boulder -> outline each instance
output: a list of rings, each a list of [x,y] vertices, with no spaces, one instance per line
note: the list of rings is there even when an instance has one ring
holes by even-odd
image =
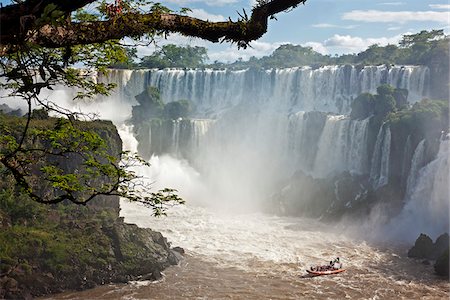
[[[449,248],[447,244],[447,250],[437,259],[435,264],[434,267],[436,274],[440,275],[441,276],[449,277]]]
[[[183,261],[183,256],[178,252],[171,249],[172,250],[169,250],[168,258],[168,262],[172,265],[178,265],[178,264],[182,259]]]
[[[178,247],[173,247],[171,250],[175,251],[182,255],[185,255],[185,250],[183,248],[176,246]]]
[[[448,233],[444,233],[436,239],[436,241],[434,244],[434,251],[433,255],[434,259],[437,259],[442,256],[442,254],[447,250],[448,252],[449,244],[449,235]]]
[[[408,252],[408,257],[415,258],[425,258],[432,259],[433,254],[434,246],[433,242],[430,237],[425,234],[422,233],[418,238],[415,243],[415,244]]]

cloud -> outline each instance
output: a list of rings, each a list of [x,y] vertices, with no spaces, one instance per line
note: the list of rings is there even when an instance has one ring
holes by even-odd
[[[317,28],[337,28],[348,29],[352,29],[357,27],[357,25],[338,25],[326,23],[319,23],[317,24],[313,24],[312,27]]]
[[[379,3],[379,5],[383,5],[396,6],[404,5],[407,3],[403,2],[382,2],[384,3]]]
[[[397,44],[401,39],[403,34],[391,37],[371,38],[363,38],[355,36],[334,34],[335,35],[327,39],[321,43],[315,43],[313,49],[323,54],[346,53],[355,53],[366,50],[370,45],[377,44],[383,46],[390,44]]]
[[[450,10],[450,4],[430,4],[429,7],[433,9],[437,9]]]
[[[214,22],[225,21],[226,19],[225,17],[221,15],[217,15],[211,14],[202,9],[191,9],[191,12],[188,13],[188,15],[199,19],[212,21]]]
[[[322,43],[316,42],[308,42],[304,44],[303,45],[303,46],[307,46],[312,48],[315,51],[323,55],[328,54],[328,50]]]
[[[390,11],[368,10],[354,10],[343,14],[342,19],[347,20],[366,22],[381,23],[398,23],[403,24],[407,22],[415,22],[419,21],[436,22],[446,24],[449,22],[449,16],[448,12],[426,11]]]
[[[403,28],[402,26],[390,26],[392,27],[388,27],[387,30],[390,31],[394,31],[399,30]]]

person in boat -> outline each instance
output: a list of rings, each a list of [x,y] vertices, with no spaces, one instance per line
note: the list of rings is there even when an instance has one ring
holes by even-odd
[[[335,269],[341,269],[342,267],[342,265],[338,256],[332,263],[332,268]]]

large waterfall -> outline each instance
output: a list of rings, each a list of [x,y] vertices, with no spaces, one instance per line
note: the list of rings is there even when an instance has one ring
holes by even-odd
[[[363,119],[353,119],[348,116],[352,100],[362,92],[376,93],[376,88],[384,82],[408,90],[410,103],[428,96],[429,72],[425,67],[378,66],[374,67],[329,66],[320,68],[300,68],[265,70],[114,70],[106,80],[118,83],[118,91],[112,97],[94,102],[103,117],[118,117],[116,124],[128,150],[137,150],[150,161],[152,168],[137,171],[152,182],[154,188],[172,187],[178,189],[188,205],[171,208],[168,218],[149,218],[149,211],[144,207],[125,201],[121,203],[121,213],[127,222],[161,231],[174,246],[182,246],[186,251],[185,261],[181,265],[165,270],[166,277],[157,282],[106,286],[92,291],[60,297],[75,299],[104,298],[248,298],[311,299],[334,298],[391,298],[393,294],[401,298],[443,298],[448,296],[448,283],[430,277],[433,266],[413,262],[402,251],[392,250],[392,241],[413,243],[419,233],[424,232],[435,238],[449,228],[449,140],[445,138],[430,140],[409,134],[398,140],[396,128],[387,122],[376,123],[373,116]],[[135,97],[149,86],[159,87],[164,103],[184,99],[195,103],[197,113],[189,118],[123,120],[132,110],[130,106],[139,104]],[[333,256],[340,256],[348,270],[343,276],[311,280],[298,276],[313,264],[320,264]],[[347,208],[363,214],[361,218],[330,225],[310,218],[295,218],[255,212],[255,208],[274,208],[273,204],[279,205],[280,212],[297,216],[320,217],[332,211],[342,214]],[[403,205],[394,217],[384,204],[396,201]],[[379,237],[388,248],[373,246],[365,241]],[[363,202],[376,202],[373,197],[380,194],[384,199],[370,208]],[[402,199],[391,199],[402,189],[406,190]],[[362,240],[346,233],[362,233]],[[437,155],[432,150],[432,143],[440,149]],[[114,114],[104,115],[111,108],[117,108]]]
[[[358,207],[368,196],[367,189],[377,190],[390,184],[396,186],[400,182],[396,195],[411,197],[416,185],[420,183],[419,174],[426,163],[425,155],[429,150],[426,141],[413,142],[410,136],[400,145],[387,122],[377,128],[371,116],[362,120],[350,118],[351,102],[360,94],[366,92],[375,94],[380,84],[389,84],[395,87],[408,90],[408,101],[413,104],[429,95],[429,71],[427,67],[415,66],[326,66],[318,68],[306,67],[281,69],[213,70],[209,69],[189,70],[174,69],[156,70],[111,70],[109,77],[100,80],[118,83],[116,97],[122,104],[139,105],[135,98],[150,86],[158,88],[164,103],[186,99],[195,105],[195,114],[186,119],[166,120],[134,120],[134,133],[138,140],[140,154],[146,157],[169,155],[178,159],[184,160],[196,170],[215,201],[233,209],[256,205],[265,202],[286,185],[293,174],[300,178],[299,186],[306,189],[325,190],[322,194],[306,193],[312,202],[317,197],[330,197],[330,200],[309,204],[304,209],[325,205],[322,209],[338,211],[345,203],[345,208]],[[400,147],[404,153],[399,164],[397,158],[392,156]],[[328,186],[333,186],[328,193]]]
[[[302,111],[320,111],[344,114],[349,113],[352,100],[361,93],[366,92],[375,93],[378,86],[382,84],[389,84],[397,88],[409,89],[409,102],[415,102],[427,96],[429,83],[429,69],[425,67],[411,66],[368,66],[361,68],[350,66],[325,66],[315,69],[308,67],[263,70],[253,69],[235,71],[227,70],[183,70],[177,69],[167,70],[137,70],[131,71],[121,70],[113,71],[108,80],[118,83],[121,95],[133,102],[135,96],[144,90],[144,86],[155,86],[160,90],[162,97],[165,102],[187,99],[195,103],[199,109],[205,116],[214,117],[225,110],[242,103],[250,104],[259,107],[269,106],[273,109],[293,112]]]

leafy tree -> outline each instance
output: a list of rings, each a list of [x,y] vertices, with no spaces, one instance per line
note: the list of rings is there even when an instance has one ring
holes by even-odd
[[[350,117],[353,119],[364,119],[368,117],[373,115],[378,117],[382,119],[386,117],[390,112],[395,112],[397,109],[396,103],[399,103],[399,105],[407,105],[402,101],[406,101],[407,91],[401,89],[397,89],[387,84],[383,84],[377,88],[377,94],[364,93],[360,95],[354,99],[351,105],[351,109]],[[397,97],[399,99],[396,101]]]
[[[402,110],[408,108],[408,100],[407,102],[408,93],[409,93],[407,89],[404,89],[396,88],[393,93],[393,96],[395,100],[397,110]]]
[[[350,117],[353,119],[364,119],[368,117],[372,114],[374,110],[373,105],[374,107],[374,95],[373,95],[369,93],[363,93],[358,96],[358,97],[354,99],[351,105],[351,110]]]
[[[377,95],[375,95],[374,102],[374,114],[376,115],[385,116],[389,113],[395,111],[396,107],[396,103],[393,95],[394,93],[394,89],[392,86],[388,85],[381,85],[381,86],[377,88]]]
[[[329,64],[335,64],[340,65],[347,64],[370,65],[380,65],[405,64],[435,66],[442,67],[448,69],[449,55],[449,46],[450,42],[449,37],[444,35],[442,30],[432,30],[431,32],[423,31],[417,34],[411,35],[405,35],[402,41],[397,45],[390,44],[386,46],[381,46],[377,44],[371,45],[365,50],[357,54],[347,54],[331,56],[318,53],[311,48],[288,44],[282,45],[274,51],[271,55],[263,57],[259,59],[252,57],[247,61],[242,61],[242,59],[228,65],[217,63],[210,65],[210,67],[217,68],[238,68],[238,69],[255,67],[266,68],[273,68],[292,67],[308,65],[311,66],[317,66]]]
[[[141,122],[146,120],[150,118],[160,118],[163,112],[164,108],[164,104],[162,100],[158,88],[150,86],[140,94],[135,97],[139,104],[139,105],[133,107],[132,111],[133,121],[137,122]]]
[[[407,60],[409,62],[413,60],[422,64],[428,64],[430,57],[430,52],[432,52],[445,37],[443,30],[434,30],[428,31],[424,30],[416,34],[408,35],[404,35],[402,39],[398,44],[409,51],[409,56]]]
[[[197,46],[193,47],[189,46],[178,46],[171,44],[165,45],[159,50],[154,52],[152,55],[143,57],[139,66],[147,68],[164,68],[168,67],[189,68],[196,68],[204,66],[205,63],[208,58],[206,48]]]
[[[442,132],[448,132],[449,124],[449,105],[448,100],[436,100],[424,99],[419,102],[415,103],[411,108],[402,110],[388,115],[387,119],[390,123],[392,128],[397,128],[398,131],[402,132],[405,137],[408,134],[413,133],[413,137],[415,137],[417,144],[421,139],[425,138],[430,142],[437,142]]]
[[[57,203],[63,201],[70,201],[77,204],[85,204],[100,195],[115,195],[142,202],[152,207],[155,214],[161,214],[166,203],[183,201],[169,189],[153,193],[129,167],[146,163],[139,158],[128,153],[109,154],[103,141],[94,131],[86,131],[77,119],[94,117],[74,113],[42,98],[41,92],[59,84],[75,88],[79,91],[75,98],[91,97],[99,94],[108,95],[114,85],[97,82],[94,77],[97,72],[106,73],[109,66],[119,63],[128,63],[132,54],[118,42],[126,36],[136,41],[152,42],[155,36],[178,33],[211,41],[236,43],[240,47],[247,47],[248,43],[261,37],[267,30],[267,20],[275,14],[295,7],[307,0],[277,0],[258,2],[249,17],[245,12],[237,21],[217,22],[205,21],[184,15],[185,11],[174,12],[162,5],[144,0],[124,0],[117,6],[101,2],[93,13],[84,8],[96,0],[65,1],[61,0],[18,0],[0,9],[0,66],[1,88],[10,92],[9,96],[22,98],[29,109],[25,119],[9,120],[0,114],[0,166],[2,177],[11,176],[20,190],[39,203]],[[56,121],[40,123],[32,118],[32,108],[34,104],[65,118]],[[76,159],[81,169],[68,170],[61,161]],[[81,70],[74,67],[81,64],[87,68]],[[50,164],[55,160],[60,164]]]
[[[368,49],[362,52],[357,55],[357,62],[363,64],[371,64],[375,65],[386,64],[394,64],[398,61],[399,51],[397,45],[388,45],[383,47],[375,44],[368,47]]]

